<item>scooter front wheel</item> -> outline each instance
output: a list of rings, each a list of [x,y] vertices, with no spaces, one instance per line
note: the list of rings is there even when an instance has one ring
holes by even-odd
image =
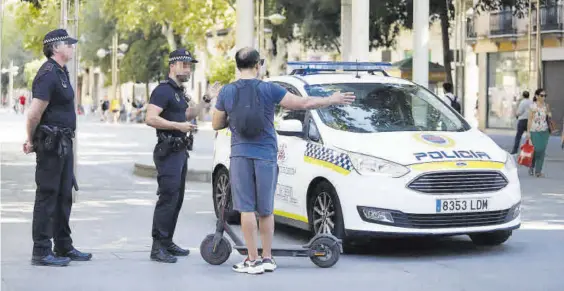
[[[328,237],[321,237],[314,240],[310,247],[310,258],[315,265],[322,268],[327,268],[331,267],[337,263],[340,257],[340,248],[339,243],[335,240]]]
[[[229,257],[232,251],[231,245],[227,239],[222,236],[216,245],[214,245],[214,234],[208,234],[202,242],[200,246],[200,253],[203,259],[208,263],[212,265],[220,265],[224,263]]]

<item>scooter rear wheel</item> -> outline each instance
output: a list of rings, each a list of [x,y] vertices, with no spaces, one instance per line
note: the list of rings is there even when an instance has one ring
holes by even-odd
[[[208,263],[212,265],[220,265],[224,263],[229,257],[232,251],[231,245],[225,237],[221,237],[219,241],[214,250],[214,234],[208,234],[202,242],[200,246],[200,253],[203,259]]]
[[[340,248],[338,243],[336,240],[326,237],[321,237],[314,240],[310,247],[310,258],[315,265],[322,268],[327,268],[331,267],[337,263],[340,257]]]

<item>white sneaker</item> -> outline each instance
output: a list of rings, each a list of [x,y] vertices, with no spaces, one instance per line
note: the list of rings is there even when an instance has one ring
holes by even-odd
[[[265,271],[268,272],[273,272],[277,267],[275,262],[273,258],[263,258],[262,260],[262,264]]]
[[[244,261],[233,266],[232,268],[235,272],[253,274],[261,274],[265,271],[261,261],[259,260],[252,261],[247,257]]]

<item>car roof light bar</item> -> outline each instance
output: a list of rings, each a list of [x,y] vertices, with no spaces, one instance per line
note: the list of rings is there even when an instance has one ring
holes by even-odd
[[[338,62],[316,61],[298,61],[296,62],[288,62],[288,66],[293,69],[290,75],[307,75],[316,74],[320,72],[326,72],[349,71],[357,72],[357,78],[360,71],[372,73],[376,72],[380,72],[387,76],[389,76],[385,70],[392,67],[392,63],[382,62]]]

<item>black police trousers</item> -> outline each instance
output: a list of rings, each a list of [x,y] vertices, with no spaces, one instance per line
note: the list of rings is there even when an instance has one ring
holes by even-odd
[[[35,180],[37,186],[33,213],[32,232],[33,242],[34,240],[33,253],[34,256],[43,256],[52,252],[52,248],[51,239],[54,239],[55,250],[68,251],[72,249],[72,245],[71,232],[69,222],[72,204],[73,170],[73,158],[72,141],[70,141],[68,150],[62,158],[55,152],[40,150],[36,151],[36,165]]]
[[[188,154],[184,149],[176,152],[172,151],[163,157],[156,157],[154,154],[154,161],[158,173],[157,177],[158,187],[157,196],[158,194],[158,200],[155,207],[153,220],[152,231],[153,240],[158,246],[166,247],[170,245],[175,231],[179,213],[183,204],[185,189],[185,183],[187,172],[187,166]]]

